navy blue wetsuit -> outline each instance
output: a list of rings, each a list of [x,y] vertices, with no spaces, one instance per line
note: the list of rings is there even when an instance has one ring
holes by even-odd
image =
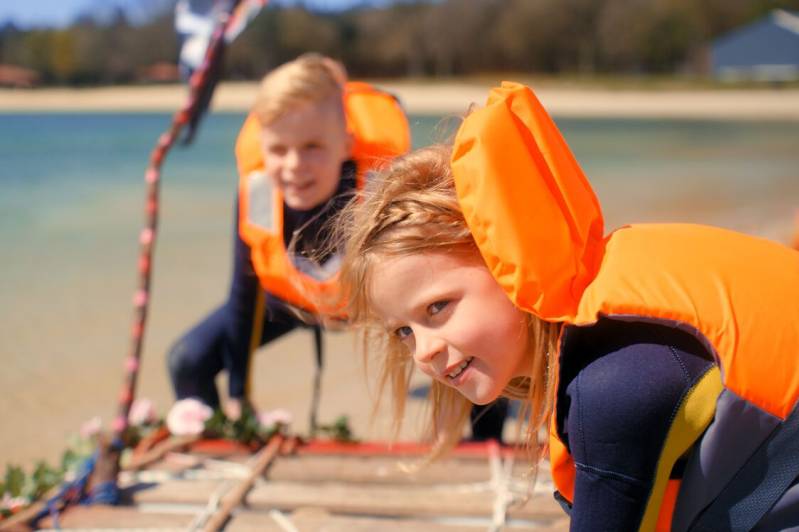
[[[655,477],[657,463],[673,417],[685,394],[713,363],[711,356],[697,339],[685,332],[658,324],[632,323],[601,319],[595,326],[582,328],[572,327],[567,330],[561,358],[561,383],[558,390],[557,426],[560,437],[568,446],[576,467],[574,505],[570,511],[572,531],[614,531],[637,530],[643,517]],[[678,461],[671,475],[679,475],[683,464]]]

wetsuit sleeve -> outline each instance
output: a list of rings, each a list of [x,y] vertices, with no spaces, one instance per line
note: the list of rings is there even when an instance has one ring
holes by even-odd
[[[670,425],[686,394],[711,364],[707,359],[672,346],[654,343],[634,343],[605,354],[585,366],[565,388],[569,403],[565,426],[569,446],[576,465],[575,487],[571,526],[572,531],[599,531],[638,530],[648,504],[660,504],[649,500],[658,464]]]
[[[223,356],[224,366],[228,373],[229,391],[230,397],[241,398],[245,397],[251,351],[251,342],[253,331],[261,328],[254,325],[257,316],[256,305],[263,305],[263,298],[258,296],[261,291],[259,282],[253,270],[250,247],[241,239],[238,229],[238,202],[237,200],[234,221],[234,252],[233,269],[227,305],[226,339]]]

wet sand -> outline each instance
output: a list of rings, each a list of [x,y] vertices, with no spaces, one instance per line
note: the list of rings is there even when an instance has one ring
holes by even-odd
[[[543,84],[539,87],[531,82],[541,100],[550,112],[559,116],[606,117],[649,117],[783,120],[799,120],[799,89],[772,90],[768,89],[728,90],[660,90],[581,88]],[[63,111],[174,111],[184,103],[186,87],[178,85],[65,89],[55,88],[27,90],[0,89],[0,112]],[[462,114],[472,102],[482,104],[490,84],[471,81],[457,82],[405,82],[375,80],[375,83],[397,95],[411,114]],[[250,108],[257,86],[252,82],[222,83],[214,97],[214,110],[241,111]]]

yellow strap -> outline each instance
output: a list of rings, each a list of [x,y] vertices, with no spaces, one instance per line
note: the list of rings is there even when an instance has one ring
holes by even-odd
[[[655,480],[639,530],[643,532],[655,530],[669,477],[675,463],[700,437],[714,417],[717,399],[723,388],[720,371],[717,366],[712,366],[687,393],[671,425],[659,458]]]
[[[258,286],[256,297],[250,343],[247,356],[247,369],[244,393],[245,397],[249,399],[252,387],[252,372],[251,370],[253,355],[255,351],[259,346],[262,337],[265,307],[265,292]]]

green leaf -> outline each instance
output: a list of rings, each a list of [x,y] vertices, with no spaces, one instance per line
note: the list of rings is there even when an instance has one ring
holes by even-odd
[[[52,488],[60,484],[63,479],[63,473],[60,471],[52,467],[43,461],[39,461],[32,475],[32,478],[35,483],[35,489],[31,495],[32,498],[39,498]]]
[[[205,423],[205,432],[208,437],[225,437],[227,419],[221,409],[215,409],[213,414]]]
[[[75,467],[79,463],[81,458],[80,455],[70,448],[63,452],[61,460],[61,468],[63,472],[69,471]]]
[[[337,441],[348,442],[356,442],[357,440],[354,436],[352,431],[349,426],[349,421],[347,415],[342,415],[337,418],[332,425],[321,425],[317,428],[320,432]]]
[[[26,476],[21,467],[17,466],[7,465],[4,483],[6,487],[6,491],[13,497],[17,497],[21,495],[25,484]]]
[[[226,436],[245,445],[260,441],[262,441],[260,435],[260,425],[255,412],[249,404],[245,403],[241,417],[235,421],[229,421]]]

